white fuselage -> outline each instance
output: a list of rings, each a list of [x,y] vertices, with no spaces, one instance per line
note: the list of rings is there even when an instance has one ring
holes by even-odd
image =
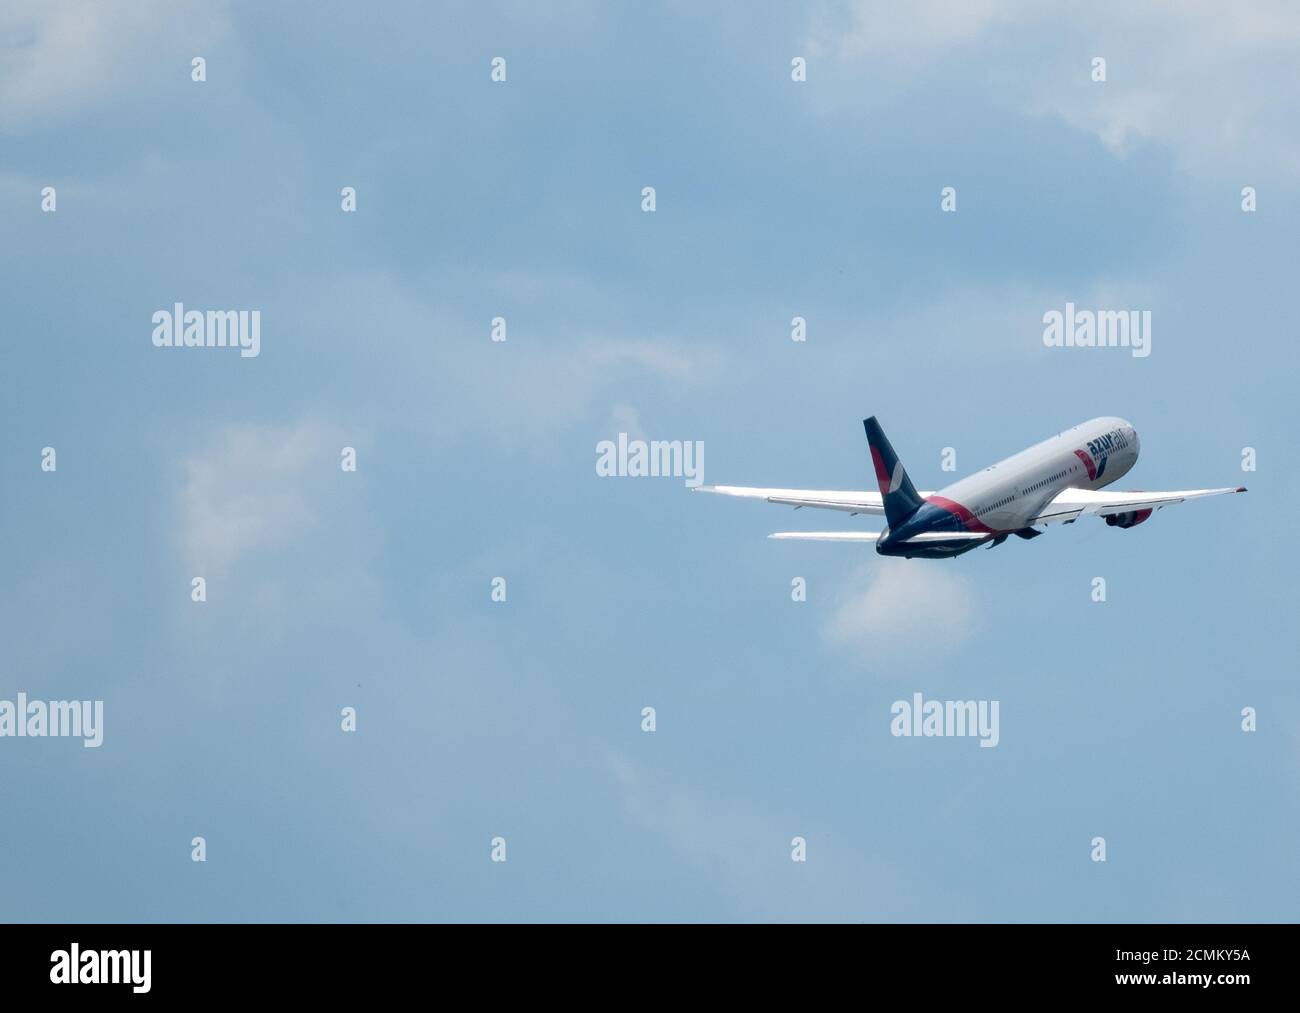
[[[1140,443],[1134,427],[1123,418],[1103,417],[1084,422],[936,492],[928,500],[949,509],[963,508],[974,519],[965,519],[966,526],[1002,532],[1021,530],[1065,488],[1100,489],[1126,474],[1137,460]]]

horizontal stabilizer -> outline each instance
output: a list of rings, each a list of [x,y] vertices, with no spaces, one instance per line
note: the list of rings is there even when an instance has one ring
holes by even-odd
[[[769,539],[786,540],[830,541],[835,542],[869,542],[873,543],[881,537],[881,532],[779,532],[768,535]]]
[[[930,531],[917,534],[903,540],[900,544],[944,542],[980,541],[991,537],[988,532],[952,531]]]
[[[850,532],[779,532],[768,535],[769,539],[850,542],[876,542],[882,535],[878,532]],[[945,542],[966,542],[983,540],[990,537],[987,533],[977,532],[923,532],[904,540],[901,544],[911,544]]]

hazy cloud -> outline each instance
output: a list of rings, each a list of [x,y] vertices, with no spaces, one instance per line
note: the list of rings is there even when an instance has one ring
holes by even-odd
[[[836,91],[874,104],[888,99],[895,89],[852,90],[845,86],[865,74],[892,84],[920,78],[941,61],[999,102],[1036,116],[1054,116],[1097,137],[1119,156],[1146,140],[1170,148],[1184,171],[1216,177],[1238,173],[1288,178],[1300,163],[1300,136],[1293,113],[1300,98],[1300,80],[1294,72],[1296,47],[1300,37],[1300,7],[1282,0],[1236,5],[1194,0],[1176,5],[1112,3],[1063,6],[1034,5],[1015,0],[923,0],[907,4],[859,0],[846,6],[824,6],[810,25],[807,46],[832,58],[831,72],[842,76]],[[1091,81],[1091,60],[1099,55],[1107,60],[1106,83]],[[1013,65],[1005,64],[1002,53],[1011,46],[1018,56]]]
[[[618,754],[610,756],[610,769],[621,793],[624,814],[634,823],[655,833],[675,853],[712,877],[746,916],[765,919],[880,920],[900,917],[913,900],[895,867],[837,844],[824,828],[812,826],[799,816],[779,817],[740,799],[714,797],[696,788],[676,784]],[[791,860],[791,841],[797,835],[806,840],[809,858],[800,864]]]
[[[870,567],[856,572],[850,589],[823,630],[824,638],[833,645],[861,650],[884,650],[889,652],[926,653],[954,647],[971,634],[976,610],[969,579],[945,567],[945,561],[881,559]]]
[[[68,113],[83,113],[117,97],[152,93],[149,84],[157,84],[165,74],[187,83],[193,56],[211,56],[203,48],[217,42],[229,32],[225,2],[204,3],[197,0],[7,0],[0,8],[0,128],[12,129]]]
[[[607,399],[625,403],[630,385],[644,384],[651,390],[690,388],[706,384],[720,373],[720,354],[693,346],[678,336],[631,337],[586,326],[576,332],[539,331],[535,326],[508,328],[505,342],[490,341],[487,317],[477,324],[449,317],[427,289],[387,271],[316,282],[293,298],[292,305],[311,305],[317,314],[304,327],[314,344],[322,339],[347,360],[349,385],[375,373],[389,394],[388,403],[401,409],[405,423],[417,418],[441,437],[489,434],[506,445],[537,444],[583,421],[608,414]]]
[[[196,574],[221,574],[245,555],[267,546],[282,545],[311,528],[316,520],[313,502],[327,478],[340,472],[340,450],[347,442],[329,426],[314,422],[300,422],[291,426],[245,424],[229,429],[211,448],[188,457],[183,464],[184,481],[180,496],[184,556]]]

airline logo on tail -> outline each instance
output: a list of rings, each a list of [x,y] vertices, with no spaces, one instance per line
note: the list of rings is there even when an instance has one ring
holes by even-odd
[[[870,452],[879,487],[883,496],[897,489],[897,482],[901,481],[898,475],[899,464],[895,468],[895,473],[892,479],[886,465],[876,447],[870,446]]]
[[[902,524],[920,508],[922,501],[907,474],[906,470],[874,417],[863,420],[873,466],[882,498],[882,506],[890,525],[895,527]]]
[[[892,476],[877,450],[872,446],[871,452],[878,482],[882,495],[887,495],[897,492],[901,487],[905,474],[901,461],[895,463]]]

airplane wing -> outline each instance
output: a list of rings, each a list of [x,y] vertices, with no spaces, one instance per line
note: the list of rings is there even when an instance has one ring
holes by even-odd
[[[1083,516],[1106,516],[1144,510],[1153,510],[1192,499],[1247,491],[1243,486],[1216,489],[1157,492],[1129,492],[1102,490],[1066,489],[1049,502],[1041,512],[1029,521],[1029,526],[1071,522]],[[806,507],[837,510],[853,514],[884,515],[882,497],[880,492],[812,490],[725,486],[699,486],[692,491],[755,499],[797,508]],[[833,533],[810,533],[788,532],[770,536],[783,538],[801,536],[819,540],[846,541],[874,541],[880,536],[876,533],[853,532]],[[921,499],[927,499],[933,492],[919,492]]]
[[[884,515],[882,497],[879,492],[859,491],[831,491],[719,486],[698,486],[694,491],[761,500],[772,503],[792,506],[796,508],[807,507],[838,510],[854,514]],[[930,496],[930,492],[920,492],[920,497]],[[878,536],[872,535],[872,541]]]
[[[1029,524],[1069,523],[1082,516],[1107,516],[1135,511],[1153,510],[1192,499],[1218,495],[1245,492],[1245,486],[1213,489],[1160,492],[1125,492],[1106,489],[1099,490],[1067,489],[1058,494]]]

